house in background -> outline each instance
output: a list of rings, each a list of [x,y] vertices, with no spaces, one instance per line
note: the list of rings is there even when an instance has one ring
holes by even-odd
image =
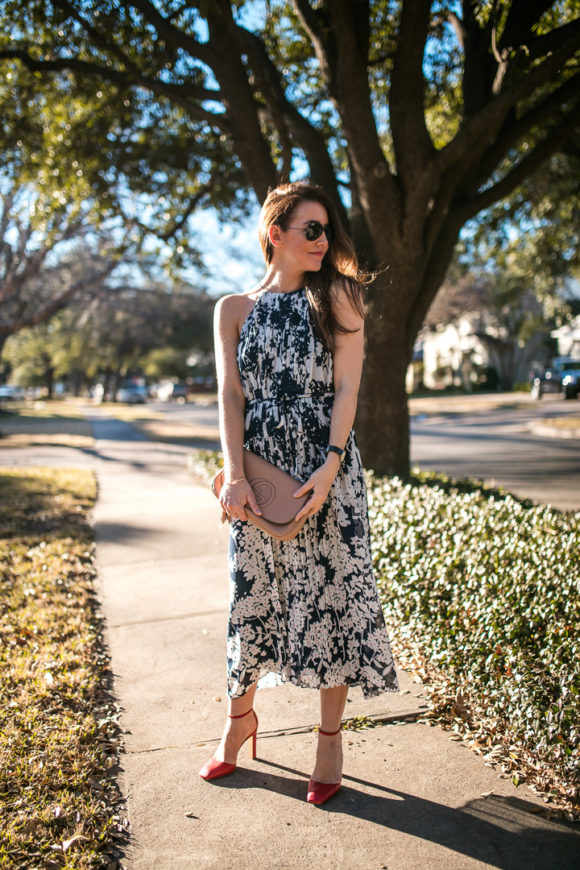
[[[531,371],[543,369],[556,349],[548,327],[545,323],[540,303],[530,294],[523,293],[517,305],[498,304],[486,284],[470,275],[466,275],[453,282],[446,282],[441,288],[428,313],[416,344],[414,360],[408,371],[407,387],[409,391],[423,387],[436,390],[452,387],[468,390],[483,389],[512,389],[516,383],[528,383]]]
[[[558,346],[558,355],[571,357],[576,359],[580,359],[580,315],[577,315],[572,322],[552,331],[552,336],[557,340]]]

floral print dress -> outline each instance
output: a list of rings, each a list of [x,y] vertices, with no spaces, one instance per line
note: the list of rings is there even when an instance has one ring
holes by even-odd
[[[361,686],[365,697],[399,688],[371,562],[366,490],[359,451],[352,430],[346,445],[346,455],[324,505],[291,541],[275,540],[247,521],[232,522],[229,549],[230,603],[227,664],[229,697],[240,697],[260,678],[260,685],[284,682],[311,688],[329,688],[342,685]],[[262,293],[243,325],[236,355],[246,401],[244,446],[303,481],[325,461],[333,402],[333,362],[315,330],[305,289],[282,293]]]

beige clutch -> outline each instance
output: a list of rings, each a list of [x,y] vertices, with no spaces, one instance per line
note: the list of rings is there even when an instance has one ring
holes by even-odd
[[[306,521],[306,517],[297,522],[294,518],[311,495],[308,493],[299,498],[294,498],[293,493],[303,483],[251,451],[244,449],[243,456],[245,476],[251,485],[263,515],[257,515],[246,506],[245,510],[250,521],[263,531],[275,538],[282,540],[289,540],[296,536]],[[222,469],[212,480],[212,490],[218,498],[224,481],[224,470]]]

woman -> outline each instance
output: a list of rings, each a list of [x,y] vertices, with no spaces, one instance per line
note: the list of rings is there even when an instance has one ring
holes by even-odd
[[[363,304],[356,256],[330,199],[319,186],[286,183],[269,193],[260,215],[260,241],[268,269],[262,282],[246,294],[225,296],[216,305],[215,336],[219,391],[220,432],[224,456],[225,481],[219,500],[231,523],[230,548],[231,601],[228,634],[228,674],[229,716],[217,754],[199,772],[205,780],[232,773],[240,746],[250,738],[253,758],[258,723],[253,704],[258,678],[274,674],[276,681],[320,689],[321,714],[315,765],[306,800],[321,805],[339,789],[342,771],[341,722],[349,685],[361,685],[365,697],[397,688],[396,676],[371,564],[366,493],[360,457],[352,429],[363,360]],[[304,482],[294,494],[310,496],[296,516],[308,518],[295,539],[283,542],[272,538],[247,521],[246,507],[260,513],[253,491],[244,476],[242,451],[245,446]]]

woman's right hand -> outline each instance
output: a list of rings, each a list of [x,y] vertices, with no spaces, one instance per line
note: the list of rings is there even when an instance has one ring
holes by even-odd
[[[245,508],[247,506],[256,514],[261,515],[261,511],[259,507],[254,493],[248,481],[244,478],[230,483],[223,483],[220,493],[219,502],[224,513],[228,516],[230,520],[240,520],[247,521],[248,517]]]

